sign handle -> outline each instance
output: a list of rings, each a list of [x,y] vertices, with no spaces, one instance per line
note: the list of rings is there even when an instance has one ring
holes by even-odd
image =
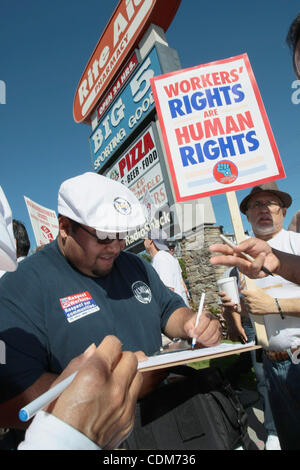
[[[233,227],[236,240],[238,244],[246,239],[240,212],[235,191],[226,192],[226,196],[228,205]],[[250,315],[251,318],[255,327],[258,345],[259,344],[264,348],[269,346],[264,320],[264,316],[256,315]],[[255,281],[245,276],[246,289],[253,289],[253,290],[257,288]]]

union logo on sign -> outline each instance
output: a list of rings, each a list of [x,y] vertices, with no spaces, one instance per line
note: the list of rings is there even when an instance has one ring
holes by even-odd
[[[237,179],[238,175],[238,169],[236,165],[232,162],[228,160],[222,160],[215,165],[213,171],[214,178],[219,182],[223,184],[229,184],[233,182]]]

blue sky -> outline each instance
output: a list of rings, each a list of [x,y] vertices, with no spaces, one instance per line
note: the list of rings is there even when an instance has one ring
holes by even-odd
[[[46,207],[57,210],[57,192],[62,181],[91,169],[88,139],[91,127],[73,122],[72,109],[74,96],[78,82],[88,60],[118,1],[113,0],[0,0],[0,79],[6,83],[6,104],[0,105],[0,140],[1,174],[0,183],[10,203],[14,217],[25,222],[34,249],[36,244],[24,200],[23,195]],[[300,208],[300,184],[299,180],[300,160],[300,104],[292,104],[292,82],[296,79],[292,67],[291,54],[284,41],[290,24],[300,10],[299,0],[253,0],[249,2],[215,0],[211,2],[196,0],[182,0],[176,16],[166,34],[169,46],[177,50],[183,68],[189,67],[233,56],[247,52],[257,81],[286,172],[287,178],[277,182],[281,190],[289,192],[293,198],[293,204],[287,213],[285,227],[289,224],[293,214]],[[228,231],[232,230],[225,194],[212,197],[212,202],[218,223]],[[239,202],[250,190],[243,190],[236,193]],[[249,225],[243,216],[244,228],[249,230]]]

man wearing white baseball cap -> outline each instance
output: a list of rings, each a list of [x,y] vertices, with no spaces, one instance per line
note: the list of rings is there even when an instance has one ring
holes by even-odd
[[[219,323],[210,313],[204,313],[195,329],[195,313],[184,305],[183,300],[164,285],[151,265],[132,253],[124,252],[124,233],[142,225],[145,221],[142,207],[132,192],[120,183],[94,173],[86,173],[66,181],[61,185],[58,196],[59,234],[56,240],[22,262],[15,274],[5,275],[0,285],[0,301],[3,313],[0,333],[6,342],[9,367],[0,366],[0,378],[4,386],[0,394],[0,414],[9,426],[20,427],[17,417],[18,409],[45,391],[72,358],[76,357],[92,343],[98,344],[108,335],[115,335],[127,351],[142,351],[149,356],[161,348],[161,330],[170,337],[196,337],[203,347],[218,344],[222,336]],[[166,376],[161,371],[154,371],[144,375],[144,383],[140,393],[140,397],[155,387]]]
[[[131,353],[121,354],[121,344],[117,338],[110,336],[104,339],[98,348],[93,344],[81,356],[74,359],[63,372],[62,377],[58,377],[58,382],[78,370],[76,382],[69,386],[61,396],[44,411],[39,411],[27,431],[25,440],[20,444],[19,449],[26,450],[46,449],[51,450],[86,450],[113,449],[126,438],[133,426],[135,404],[142,381],[141,374],[137,372],[137,358]],[[16,255],[16,247],[13,234],[12,213],[2,188],[0,186],[0,269],[4,268],[8,272],[16,271],[18,265]],[[118,392],[122,398],[120,402],[111,400],[112,386],[115,388],[118,383]],[[107,417],[108,410],[114,418],[114,427],[108,422]],[[84,402],[79,399],[80,395],[84,395]],[[90,426],[93,421],[95,426]]]

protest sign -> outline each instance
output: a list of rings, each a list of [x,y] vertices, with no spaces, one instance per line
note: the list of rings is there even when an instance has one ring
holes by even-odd
[[[49,243],[55,239],[58,234],[58,222],[57,217],[55,211],[46,208],[36,203],[25,196],[24,197],[25,201],[31,222],[34,234],[36,240],[37,246],[41,246]]]
[[[270,125],[247,54],[242,55],[151,78],[150,81],[161,128],[176,199],[180,202],[246,188],[253,185],[285,177],[284,170]]]

